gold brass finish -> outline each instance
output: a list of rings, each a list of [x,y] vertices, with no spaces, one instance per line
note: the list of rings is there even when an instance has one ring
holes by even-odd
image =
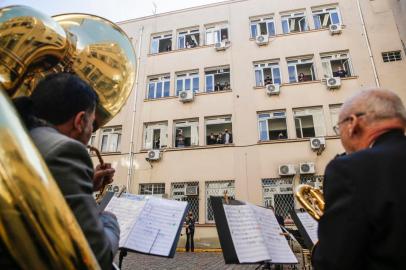
[[[100,189],[98,194],[96,194],[96,198],[95,199],[97,203],[100,203],[105,195],[107,191],[107,184],[103,184]],[[104,161],[103,160],[99,150],[97,148],[90,145],[88,145],[87,148],[91,151],[95,153],[99,161],[101,167],[102,166],[104,165]]]
[[[305,209],[315,220],[319,221],[324,212],[325,204],[323,195],[321,191],[321,190],[311,187],[313,186],[303,184],[296,187],[295,195],[298,200]]]

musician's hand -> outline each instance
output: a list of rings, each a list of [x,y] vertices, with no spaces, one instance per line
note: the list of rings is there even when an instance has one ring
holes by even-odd
[[[94,172],[93,181],[93,190],[96,191],[100,190],[100,188],[104,185],[105,185],[109,184],[113,182],[113,178],[115,171],[115,169],[111,167],[111,163],[105,163],[102,165],[97,165]]]

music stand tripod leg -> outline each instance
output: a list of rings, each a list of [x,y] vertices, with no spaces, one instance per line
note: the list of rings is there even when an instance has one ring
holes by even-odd
[[[119,269],[123,268],[122,267],[122,263],[125,256],[127,256],[127,250],[125,249],[120,249],[119,258]]]

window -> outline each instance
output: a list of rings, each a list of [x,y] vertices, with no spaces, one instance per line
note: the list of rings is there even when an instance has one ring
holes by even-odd
[[[288,60],[287,62],[288,66],[289,80],[290,83],[300,82],[311,81],[315,80],[315,75],[313,62],[314,61],[310,58],[306,59],[302,59]]]
[[[301,13],[294,13],[287,15],[282,15],[282,25],[283,33],[300,32],[302,32],[308,30],[306,19],[304,12],[299,12]]]
[[[180,91],[189,91],[193,90],[193,92],[198,92],[199,90],[199,76],[198,71],[194,71],[192,72],[182,73],[178,73],[176,76],[176,95],[178,96]]]
[[[192,211],[194,217],[196,222],[200,221],[199,220],[199,183],[197,182],[183,182],[179,183],[172,183],[171,186],[171,198],[174,200],[182,201],[186,201],[188,203],[189,211]]]
[[[142,195],[150,195],[160,197],[165,194],[165,183],[149,183],[147,184],[140,184],[139,189],[139,194]]]
[[[275,27],[273,17],[265,17],[267,18],[253,19],[252,19],[250,23],[251,37],[254,38],[259,35],[262,35],[275,36],[276,32],[275,31]]]
[[[206,37],[205,44],[208,45],[209,45],[221,42],[226,42],[229,40],[228,27],[227,25],[218,25],[216,26],[206,27],[206,33],[205,31]]]
[[[183,147],[198,146],[198,120],[190,120],[188,121],[178,121],[175,123],[174,132],[174,143],[175,147],[179,147],[179,148]]]
[[[90,141],[89,139],[88,145],[94,146],[96,137],[96,135],[94,132],[91,136]]]
[[[120,127],[116,127],[114,128],[105,128],[101,130],[101,152],[118,152],[120,151],[120,147],[122,128]]]
[[[148,87],[148,99],[154,99],[164,97],[168,97],[170,94],[170,76],[168,75],[163,75],[165,76],[157,77],[153,77],[149,78]]]
[[[323,191],[323,187],[324,175],[301,175],[300,178],[300,184],[306,184],[319,189]]]
[[[224,68],[205,69],[205,90],[206,92],[231,90],[230,81],[230,70],[229,66]]]
[[[398,51],[384,52],[382,53],[383,61],[386,62],[400,61],[402,60],[401,56],[401,52],[400,50]]]
[[[275,62],[271,62],[267,63],[254,63],[254,67],[255,75],[256,86],[264,86],[268,84],[281,84],[281,76],[280,72],[279,63]]]
[[[233,143],[232,131],[232,127],[231,116],[225,116],[221,117],[209,118],[205,120],[206,130],[206,141],[207,145],[220,144],[228,144]]]
[[[264,206],[267,207],[273,206],[276,214],[286,217],[294,208],[293,182],[293,178],[270,178],[266,179],[262,179],[262,183],[263,201]]]
[[[338,123],[339,113],[342,105],[340,104],[336,105],[330,105],[329,108],[330,110],[331,122],[333,128]]]
[[[321,107],[313,108],[294,109],[294,118],[296,130],[296,134],[297,138],[299,138],[325,136],[325,129],[323,111]]]
[[[164,34],[166,35],[161,35],[152,37],[151,52],[153,54],[159,53],[162,52],[171,51],[172,49],[172,34]]]
[[[194,29],[192,30],[188,30],[180,31],[178,34],[178,49],[191,48],[193,48],[199,46],[200,42],[200,36],[199,31],[198,29]]]
[[[352,68],[351,63],[349,58],[349,54],[344,52],[345,53],[325,54],[320,55],[324,74],[324,78],[337,77],[348,77],[353,76]]]
[[[220,197],[224,198],[224,196],[225,192],[230,199],[234,199],[235,197],[235,185],[234,181],[212,181],[210,182],[206,182],[206,222],[214,222],[214,216],[210,198],[212,196]]]
[[[164,122],[160,123],[151,123],[145,124],[144,135],[144,148],[147,149],[158,149],[162,148],[167,147],[167,126],[168,126],[167,122]]]
[[[313,19],[314,19],[315,29],[326,28],[327,28],[332,24],[341,24],[341,21],[339,12],[338,8],[334,7],[329,8],[321,9],[316,9],[312,11]]]
[[[259,137],[259,139],[262,141],[282,139],[287,139],[287,134],[286,115],[284,111],[274,111],[276,112],[260,113],[258,115]]]

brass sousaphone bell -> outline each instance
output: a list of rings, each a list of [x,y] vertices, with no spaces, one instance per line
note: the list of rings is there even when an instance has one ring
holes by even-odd
[[[325,204],[323,194],[321,190],[305,184],[300,184],[302,185],[298,185],[295,191],[295,195],[298,200],[307,212],[317,221],[319,221],[324,212]]]
[[[51,73],[66,72],[75,73],[94,88],[101,100],[96,112],[96,122],[98,127],[104,125],[122,108],[130,93],[135,77],[135,56],[130,40],[118,26],[100,17],[83,14],[65,14],[51,18],[31,8],[23,6],[13,6],[0,9],[0,230],[0,241],[21,269],[99,269],[98,264],[82,232],[46,165],[24,129],[7,96],[14,97],[31,94],[39,80]]]

